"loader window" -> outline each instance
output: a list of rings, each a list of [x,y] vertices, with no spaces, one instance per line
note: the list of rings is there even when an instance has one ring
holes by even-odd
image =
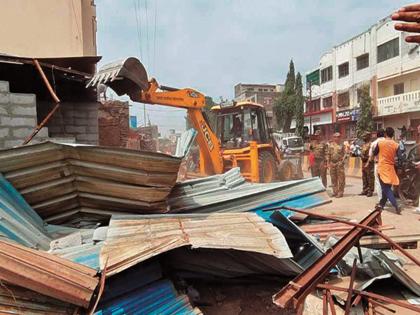
[[[218,120],[219,124],[218,129],[219,130],[221,143],[223,147],[228,147],[232,148],[235,147],[239,147],[239,145],[243,139],[243,117],[242,113],[229,113],[225,114],[219,115]]]
[[[252,141],[256,141],[259,143],[265,143],[268,141],[267,136],[267,128],[264,112],[260,110],[253,109],[244,111],[244,120],[245,140]]]

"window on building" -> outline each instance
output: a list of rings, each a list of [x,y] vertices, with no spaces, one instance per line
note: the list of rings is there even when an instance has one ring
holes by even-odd
[[[306,108],[306,112],[315,112],[320,111],[321,107],[321,99],[318,98],[311,101],[308,101],[307,104]]]
[[[379,63],[384,61],[395,57],[399,55],[399,39],[398,37],[378,46],[377,49],[377,62]]]
[[[265,92],[269,91],[267,90],[269,89],[264,89]]]
[[[254,88],[247,88],[248,91],[254,91]]]
[[[264,90],[261,88],[259,88],[258,91],[262,92]]]
[[[338,94],[338,101],[337,106],[340,107],[348,107],[350,104],[349,96],[349,92],[345,92],[345,93]]]
[[[324,83],[332,80],[333,76],[332,71],[332,66],[330,66],[326,68],[321,70],[321,83]]]
[[[346,63],[341,64],[338,66],[339,78],[341,78],[349,75],[349,62],[344,62]]]
[[[332,96],[328,97],[322,99],[322,104],[324,108],[327,108],[332,107]]]
[[[357,57],[356,60],[356,64],[357,70],[361,70],[366,68],[369,67],[369,54],[367,53]]]
[[[396,95],[403,94],[404,92],[404,83],[398,83],[400,84],[396,84],[393,86],[394,90],[394,95]]]

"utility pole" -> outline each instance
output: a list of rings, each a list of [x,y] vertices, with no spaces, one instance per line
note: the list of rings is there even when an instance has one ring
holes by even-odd
[[[145,128],[147,124],[146,121],[146,111],[145,104],[143,104],[144,119],[144,124]]]
[[[312,106],[312,82],[313,81],[309,80],[309,99],[310,109]],[[310,137],[312,134],[312,117],[313,116],[309,115],[309,123],[310,121],[309,133]]]

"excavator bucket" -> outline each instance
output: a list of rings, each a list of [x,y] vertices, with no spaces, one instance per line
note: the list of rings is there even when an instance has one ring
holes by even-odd
[[[100,83],[110,87],[120,96],[126,94],[134,101],[138,101],[141,91],[146,91],[149,87],[149,83],[147,73],[142,63],[136,57],[129,57],[129,58],[110,63],[103,66],[99,70],[87,84],[86,87],[94,86],[98,86]]]

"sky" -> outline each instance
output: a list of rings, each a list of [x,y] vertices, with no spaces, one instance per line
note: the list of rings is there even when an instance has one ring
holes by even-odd
[[[138,57],[145,66],[150,77],[155,77],[160,84],[180,88],[191,87],[218,101],[222,97],[226,99],[233,99],[234,86],[239,83],[283,83],[287,73],[290,59],[294,61],[296,70],[304,74],[318,66],[321,55],[336,45],[366,30],[367,28],[409,2],[396,0],[210,0],[96,0],[97,16],[97,36],[98,54],[103,56],[100,65],[118,59],[130,56]],[[182,132],[185,128],[185,111],[156,105],[146,105],[147,118],[154,124],[158,124],[164,136],[172,128]],[[138,116],[139,125],[144,125],[143,105],[134,103],[130,108],[130,114]]]

